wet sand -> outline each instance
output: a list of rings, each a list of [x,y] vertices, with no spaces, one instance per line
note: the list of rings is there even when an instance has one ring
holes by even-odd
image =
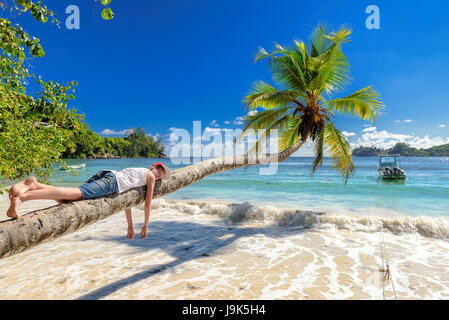
[[[216,202],[212,203],[161,200],[154,203],[150,225],[149,238],[142,240],[137,238],[143,223],[143,209],[133,209],[136,240],[126,239],[126,220],[123,212],[73,233],[18,254],[0,260],[0,299],[385,299],[428,299],[449,299],[449,244],[448,240],[425,237],[418,233],[396,234],[383,230],[385,251],[387,253],[392,281],[383,279],[380,231],[356,231],[327,223],[314,225],[300,224],[283,226],[249,218],[248,212],[233,209],[232,215],[221,214],[230,209],[229,204]],[[24,204],[21,213],[56,204],[52,201],[37,201]],[[6,220],[7,197],[2,196],[0,203],[0,220]],[[236,219],[239,214],[246,219]]]

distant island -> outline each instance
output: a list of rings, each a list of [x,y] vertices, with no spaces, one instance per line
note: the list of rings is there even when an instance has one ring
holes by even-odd
[[[358,147],[352,150],[352,156],[376,156],[380,154],[399,154],[402,156],[427,156],[442,157],[440,156],[449,157],[449,144],[439,145],[441,146],[436,146],[426,149],[418,149],[410,146],[405,143],[398,143],[391,148],[387,149],[383,149],[372,147]]]
[[[93,131],[84,123],[79,122],[80,127],[79,131],[75,133],[73,141],[75,145],[66,149],[62,154],[62,159],[106,159],[129,158],[167,158],[164,153],[165,147],[162,142],[162,138],[155,139],[150,135],[146,134],[145,130],[141,127],[134,129],[125,137],[102,137]]]

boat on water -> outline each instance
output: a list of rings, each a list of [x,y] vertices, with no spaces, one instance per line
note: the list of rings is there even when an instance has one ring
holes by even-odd
[[[400,155],[396,154],[388,155],[379,155],[378,169],[381,179],[406,179],[406,172],[401,168]]]
[[[85,168],[86,165],[84,164],[81,164],[77,165],[71,165],[66,167],[62,166],[59,167],[59,170],[63,170],[76,169],[80,169]]]

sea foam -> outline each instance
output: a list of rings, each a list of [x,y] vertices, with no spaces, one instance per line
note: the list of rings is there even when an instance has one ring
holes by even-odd
[[[282,208],[270,205],[253,205],[248,202],[238,203],[229,203],[217,201],[185,201],[158,199],[153,202],[153,209],[167,210],[168,209],[188,214],[203,214],[217,216],[230,222],[235,222],[255,221],[270,225],[284,227],[317,228],[333,228],[346,229],[352,231],[377,232],[382,230],[390,232],[394,234],[418,234],[424,237],[445,240],[449,240],[449,219],[445,217],[438,217],[420,216],[416,217],[408,216],[382,216],[373,211],[373,215],[367,215],[359,216],[302,210],[291,208]]]

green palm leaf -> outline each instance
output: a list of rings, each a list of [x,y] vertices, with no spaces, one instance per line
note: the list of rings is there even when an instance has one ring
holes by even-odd
[[[323,156],[324,138],[324,130],[323,130],[317,134],[315,142],[315,158],[312,165],[312,174],[316,172],[317,167],[322,165]]]
[[[289,116],[287,121],[287,125],[285,130],[281,131],[279,138],[279,150],[285,150],[296,142],[297,142],[299,138],[301,138],[299,135],[299,129],[302,121],[301,118],[297,117],[293,117]]]
[[[327,123],[324,129],[324,142],[328,148],[329,153],[332,160],[334,169],[338,170],[342,175],[346,183],[349,177],[354,170],[354,165],[352,161],[352,157],[349,144],[345,136],[339,131],[334,127],[332,123]]]
[[[249,109],[249,110],[253,110],[259,107],[266,109],[279,108],[277,107],[292,105],[294,101],[298,95],[292,90],[286,90],[280,91],[273,86],[263,81],[254,82],[251,90],[248,95],[244,99],[244,101]]]
[[[287,123],[289,116],[288,114],[285,114],[267,128],[256,142],[248,151],[248,154],[254,152],[258,152],[261,144],[264,140],[265,138],[269,139],[270,135],[270,130],[276,129],[280,129],[284,128],[287,124]]]
[[[314,54],[309,64],[309,68],[314,75],[310,87],[315,90],[317,94],[321,94],[322,90],[329,94],[331,92],[343,89],[343,86],[349,82],[349,64],[346,57],[341,50],[341,44],[348,41],[352,30],[346,29],[342,29],[337,32],[330,35],[321,35],[326,39],[327,43],[325,51],[322,49],[319,54]]]
[[[255,57],[254,62],[258,62],[260,60],[270,56],[270,55],[263,47],[259,47]]]
[[[373,122],[375,117],[379,112],[383,110],[383,104],[377,92],[370,86],[369,86],[354,93],[344,98],[335,99],[328,101],[324,103],[330,109],[338,113],[347,114],[360,117],[362,120],[369,119]]]
[[[253,129],[257,134],[257,130],[262,129],[269,128],[273,129],[282,127],[283,123],[278,121],[285,116],[290,112],[291,108],[287,107],[280,107],[282,108],[264,110],[255,114],[245,117],[244,121],[245,123],[242,133],[237,137],[235,143],[239,142],[244,135],[245,135],[248,130]],[[285,118],[285,123],[287,120]]]
[[[269,59],[269,68],[273,71],[273,76],[276,82],[284,86],[293,90],[307,91],[307,84],[305,81],[306,77],[304,73],[306,69],[298,68],[297,62],[292,56],[297,55],[296,57],[300,59],[299,55],[299,51],[281,46],[280,44],[276,44],[277,50],[267,56]],[[277,56],[274,54],[281,54],[281,56]]]
[[[320,55],[331,45],[331,41],[325,37],[325,31],[323,26],[319,25],[318,25],[313,32],[310,38],[310,56],[312,57],[316,57]]]

